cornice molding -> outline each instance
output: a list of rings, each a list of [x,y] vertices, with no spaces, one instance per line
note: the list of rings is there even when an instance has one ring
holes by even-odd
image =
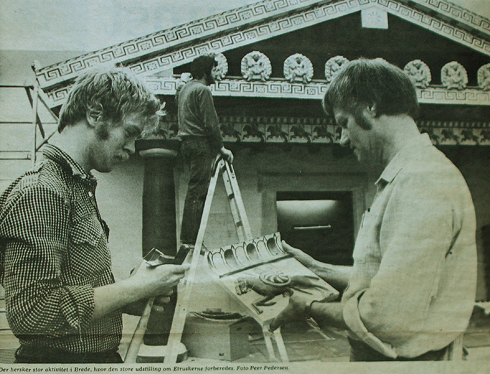
[[[445,0],[398,0],[402,3],[407,4],[416,4],[416,7],[433,12],[436,12],[438,15],[450,20],[458,22],[462,27],[466,26],[485,35],[490,36],[490,20],[462,7]]]
[[[165,71],[190,62],[199,55],[206,52],[222,52],[298,30],[375,6],[383,9],[387,12],[490,57],[490,21],[445,1],[431,0],[344,0],[336,1],[290,0],[262,1],[261,2],[177,27],[124,43],[37,70],[36,74],[42,88],[48,91],[53,87],[67,84],[88,68],[100,64],[125,64],[135,73],[144,76],[152,75],[159,71]],[[467,30],[469,25],[479,30],[483,37]],[[434,15],[444,14],[441,20]],[[417,8],[405,4],[418,4]]]
[[[283,99],[307,99],[318,100],[322,99],[328,86],[327,81],[315,80],[307,84],[296,82],[291,83],[285,79],[273,78],[266,82],[258,81],[247,81],[242,78],[234,77],[229,77],[210,86],[214,96],[223,97],[255,97]],[[462,90],[456,90],[434,85],[423,89],[417,88],[418,101],[423,104],[468,105],[490,106],[490,91],[484,91],[476,87]],[[179,81],[177,77],[165,77],[159,78],[149,77],[144,80],[156,95],[174,96]],[[70,86],[47,92],[49,106],[54,107],[62,105],[68,94]]]
[[[42,87],[48,87],[76,77],[80,72],[100,63],[124,64],[128,61],[172,49],[176,49],[180,46],[210,37],[218,33],[223,34],[230,30],[235,30],[251,24],[256,24],[268,19],[299,10],[321,3],[332,3],[336,0],[321,1],[315,0],[265,0],[208,17],[200,19],[118,44],[113,46],[79,56],[62,62],[38,69],[36,73]]]

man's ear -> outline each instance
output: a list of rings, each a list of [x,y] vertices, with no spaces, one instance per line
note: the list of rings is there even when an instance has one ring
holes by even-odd
[[[377,111],[376,104],[370,104],[372,105],[367,105],[365,109],[366,114],[371,118],[375,118],[376,116]]]
[[[95,128],[97,124],[101,121],[102,117],[102,106],[103,105],[99,104],[98,105],[91,107],[89,107],[86,113],[86,118],[87,122],[90,127]]]

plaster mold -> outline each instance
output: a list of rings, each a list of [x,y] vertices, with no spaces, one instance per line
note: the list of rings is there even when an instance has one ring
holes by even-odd
[[[223,138],[225,141],[239,143],[295,144],[316,145],[339,144],[341,136],[341,128],[327,118],[262,117],[222,116],[219,119]],[[486,146],[490,146],[490,122],[440,121],[417,121],[417,125],[422,132],[428,133],[435,145]],[[162,128],[163,138],[168,140],[177,139],[177,116],[167,116]],[[242,249],[254,261],[261,258],[258,251],[263,250],[264,254],[271,251],[270,247],[265,243],[260,244],[252,243]],[[241,249],[237,248],[237,259],[240,263],[242,258]],[[456,89],[453,93],[460,94]]]
[[[216,251],[207,252],[207,257],[208,263],[212,270],[216,272],[220,275],[239,270],[245,266],[256,265],[268,261],[272,261],[284,256],[288,257],[287,253],[283,251],[280,242],[280,234],[276,233],[244,242],[221,248]]]
[[[304,297],[311,301],[330,301],[338,298],[338,292],[328,284],[302,265],[295,258],[283,251],[279,232],[258,238],[248,240],[244,242],[226,246],[207,253],[207,261],[209,268],[217,283],[221,285],[225,290],[245,307],[246,311],[262,325],[269,323],[281,311],[288,305],[288,298],[295,292],[301,292]]]

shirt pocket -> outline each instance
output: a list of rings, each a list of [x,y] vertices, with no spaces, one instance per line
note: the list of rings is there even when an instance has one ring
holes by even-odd
[[[101,239],[102,235],[104,232],[102,227],[99,221],[94,219],[97,217],[90,216],[81,219],[80,221],[73,225],[70,234],[71,240],[74,244],[78,245],[83,244],[87,244],[91,246],[96,247]]]
[[[107,241],[105,231],[101,223],[95,214],[81,218],[74,223],[70,231],[70,244],[69,259],[70,273],[77,279],[85,279],[82,283],[86,284],[88,280],[94,286],[97,277],[111,266],[111,261],[110,254],[107,247]]]

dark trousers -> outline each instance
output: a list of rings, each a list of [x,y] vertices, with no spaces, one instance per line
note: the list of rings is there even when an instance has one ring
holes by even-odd
[[[215,154],[211,149],[208,139],[204,137],[185,137],[182,141],[181,150],[185,164],[189,166],[190,170],[190,178],[184,206],[181,231],[180,241],[185,244],[190,244],[194,245],[197,237],[211,177],[212,165],[214,160]]]
[[[355,340],[350,338],[348,338],[351,348],[350,361],[353,362],[380,361],[440,361],[444,360],[448,346],[440,350],[427,352],[419,356],[411,358],[399,357],[395,359],[385,356],[368,345],[362,341]]]
[[[20,346],[15,353],[15,363],[30,363],[34,364],[41,363],[71,363],[69,364],[78,363],[122,363],[123,361],[120,355],[117,351],[110,351],[94,353],[89,352],[87,353],[76,353],[66,352],[61,350],[44,347],[32,347]]]

